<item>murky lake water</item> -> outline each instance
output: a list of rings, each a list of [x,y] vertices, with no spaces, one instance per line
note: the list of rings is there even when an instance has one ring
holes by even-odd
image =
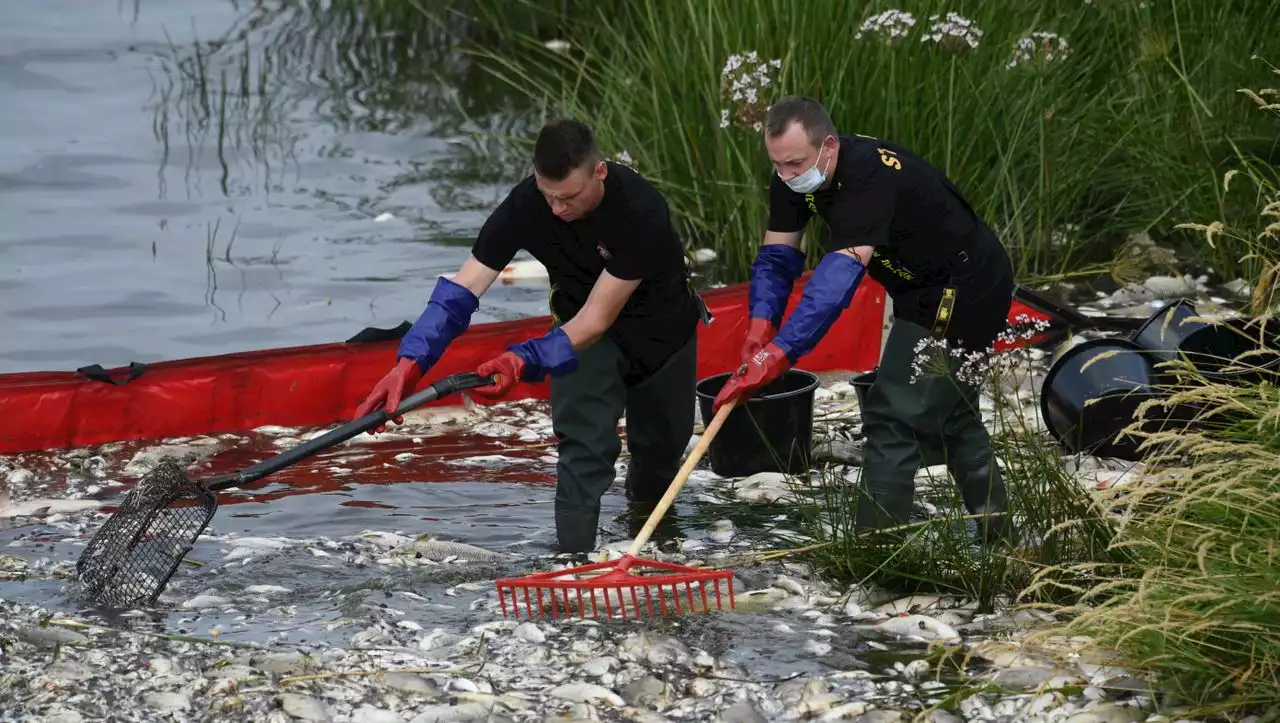
[[[458,88],[472,79],[445,37],[407,5],[398,31],[383,31],[374,19],[353,18],[343,2],[326,10],[261,11],[231,0],[198,0],[95,2],[16,0],[7,4],[0,40],[0,316],[0,373],[122,364],[346,339],[366,326],[390,327],[418,317],[438,274],[455,271],[488,212],[527,163],[476,152],[493,138],[475,140],[467,131],[502,130],[506,115],[487,111],[508,103],[492,87]],[[485,296],[476,323],[546,312],[542,289],[499,285]],[[466,121],[450,102],[456,93],[471,117]]]

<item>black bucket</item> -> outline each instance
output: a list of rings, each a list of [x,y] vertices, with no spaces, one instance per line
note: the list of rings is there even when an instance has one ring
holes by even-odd
[[[1179,349],[1209,383],[1232,384],[1256,384],[1266,379],[1274,383],[1280,379],[1280,319],[1234,318],[1215,324],[1205,324],[1181,343]],[[1257,352],[1238,358],[1248,352]]]
[[[1179,349],[1188,338],[1209,325],[1200,320],[1189,320],[1199,315],[1191,301],[1183,298],[1156,311],[1137,329],[1130,334],[1130,339],[1147,352],[1158,362],[1175,361],[1179,358]]]
[[[850,383],[854,386],[860,412],[865,408],[865,397],[878,375],[878,368],[851,378]],[[941,464],[945,462],[945,455],[941,443],[924,445],[921,451],[922,459],[922,465],[927,467]]]
[[[1138,449],[1141,439],[1120,433],[1138,419],[1135,414],[1144,401],[1169,396],[1159,388],[1170,381],[1155,369],[1154,360],[1136,343],[1128,339],[1101,338],[1080,343],[1062,354],[1055,362],[1045,378],[1040,398],[1041,411],[1047,427],[1054,438],[1072,452],[1139,461],[1143,455]],[[1147,411],[1142,418],[1144,431],[1151,431],[1191,421],[1191,409],[1179,408],[1172,411],[1157,407]],[[1112,351],[1112,356],[1098,358]]]
[[[745,404],[740,404],[729,414],[720,430],[706,449],[712,472],[725,477],[742,477],[766,471],[799,474],[809,471],[812,454],[813,406],[819,378],[808,371],[791,369],[762,389]],[[723,373],[699,381],[695,389],[702,418],[707,423],[713,418],[712,406],[715,398],[732,373]]]

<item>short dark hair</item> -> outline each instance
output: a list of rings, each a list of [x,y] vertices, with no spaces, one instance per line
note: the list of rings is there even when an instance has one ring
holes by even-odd
[[[590,128],[585,123],[571,119],[560,119],[548,123],[542,127],[535,142],[533,158],[534,166],[539,175],[554,181],[560,181],[567,177],[572,170],[600,160],[594,136]]]
[[[807,96],[792,95],[781,98],[770,107],[765,118],[765,131],[768,138],[775,138],[783,134],[793,122],[800,122],[810,141],[815,147],[820,145],[827,135],[836,136],[837,130],[829,115],[821,103]]]

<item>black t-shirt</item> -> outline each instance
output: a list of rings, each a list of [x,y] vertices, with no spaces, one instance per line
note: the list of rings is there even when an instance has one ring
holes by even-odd
[[[673,354],[689,342],[699,319],[699,309],[690,284],[683,246],[674,227],[665,198],[650,183],[632,169],[608,161],[604,195],[599,206],[588,216],[568,223],[554,215],[531,175],[516,185],[483,226],[471,251],[478,261],[497,271],[507,266],[519,250],[526,250],[547,268],[551,287],[550,309],[559,321],[568,322],[582,307],[602,270],[624,280],[642,279],[607,333],[630,360],[629,383],[639,381],[658,369]]]
[[[894,301],[895,316],[932,326],[944,286],[957,288],[957,302],[1008,286],[1011,270],[1008,256],[995,235],[941,171],[910,150],[897,144],[865,136],[841,136],[839,156],[833,184],[812,194],[795,193],[774,173],[771,188],[768,230],[782,232],[800,231],[815,214],[821,217],[829,226],[827,252],[864,245],[875,247],[867,273],[883,285]]]

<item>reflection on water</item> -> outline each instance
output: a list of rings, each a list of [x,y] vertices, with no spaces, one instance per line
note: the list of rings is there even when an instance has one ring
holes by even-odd
[[[494,42],[493,29],[481,26],[468,2],[436,3],[428,14],[412,3],[374,3],[361,0],[342,0],[330,3],[254,5],[221,35],[180,48],[171,44],[155,83],[155,133],[166,152],[161,174],[169,163],[169,135],[181,132],[193,152],[208,143],[215,146],[223,193],[231,194],[229,157],[248,156],[266,194],[297,164],[296,149],[302,124],[319,122],[342,133],[416,134],[451,139],[450,162],[428,172],[410,171],[421,180],[445,181],[458,176],[467,183],[509,183],[520,178],[527,163],[512,151],[510,136],[528,133],[527,110],[500,82],[471,63],[460,49],[468,44]],[[431,192],[441,206],[489,208],[490,201],[465,203],[455,184],[446,184],[446,190]],[[338,142],[317,150],[325,158],[352,158],[354,150]]]
[[[0,319],[7,332],[0,341],[0,373],[158,360],[345,339],[366,326],[390,327],[418,316],[437,275],[455,271],[486,214],[528,166],[523,149],[533,117],[502,82],[480,71],[462,50],[470,44],[498,44],[502,32],[476,19],[473,3],[460,0],[427,4],[345,0],[314,2],[199,0],[83,4],[69,0],[11,0],[0,36]],[[544,292],[504,286],[485,296],[476,323],[546,313]],[[538,13],[517,3],[502,22],[532,24]]]

